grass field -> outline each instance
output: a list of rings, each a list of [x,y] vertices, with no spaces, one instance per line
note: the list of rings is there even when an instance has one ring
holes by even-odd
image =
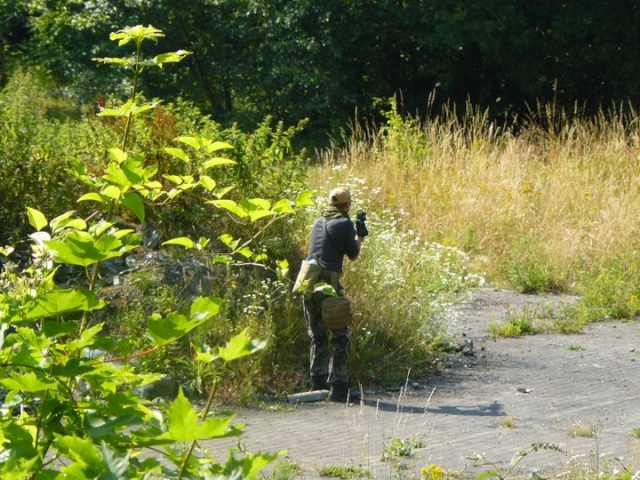
[[[640,196],[640,133],[635,118],[611,113],[587,120],[570,117],[549,107],[538,112],[538,123],[527,123],[514,134],[513,129],[497,127],[482,112],[472,111],[461,119],[452,112],[446,111],[436,119],[426,122],[402,117],[394,107],[389,111],[385,128],[355,127],[345,135],[344,144],[323,152],[322,160],[310,177],[314,187],[322,193],[334,185],[346,185],[354,190],[356,209],[363,205],[374,217],[391,211],[399,220],[397,230],[407,236],[399,239],[398,248],[413,249],[406,239],[419,237],[427,241],[458,249],[468,255],[469,271],[485,278],[491,285],[512,287],[523,292],[562,292],[579,294],[583,299],[571,314],[577,324],[608,318],[633,319],[640,310],[640,264],[638,260]],[[381,233],[377,228],[371,228],[372,237]],[[385,254],[378,252],[377,263]]]

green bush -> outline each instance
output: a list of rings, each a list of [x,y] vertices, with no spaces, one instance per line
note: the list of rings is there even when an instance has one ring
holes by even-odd
[[[102,149],[89,124],[83,120],[58,120],[47,115],[50,104],[43,81],[30,71],[17,71],[0,94],[0,145],[2,152],[0,159],[0,196],[3,200],[0,206],[0,245],[11,243],[25,239],[29,227],[25,213],[27,205],[36,208],[51,216],[62,209],[78,208],[75,202],[80,183],[67,173],[73,158],[83,161],[91,161],[93,156]]]
[[[392,211],[372,212],[367,213],[371,234],[364,242],[361,254],[357,261],[347,266],[344,281],[355,308],[354,333],[354,353],[351,359],[352,368],[362,381],[377,383],[396,382],[404,380],[409,370],[414,376],[431,373],[438,368],[439,346],[449,341],[449,323],[454,321],[448,307],[465,296],[467,291],[483,284],[485,279],[471,271],[468,256],[457,248],[423,240],[414,232],[400,230],[401,216]],[[348,185],[354,198],[367,199],[362,186]],[[366,199],[361,206],[367,208]]]
[[[579,304],[580,310],[575,310],[586,318],[587,323],[608,318],[622,320],[633,320],[640,312],[640,263],[635,255],[630,258],[626,256],[613,257],[599,268],[594,268],[589,271],[581,283],[580,291],[581,297]]]
[[[540,240],[528,236],[516,243],[511,254],[504,263],[502,275],[508,282],[522,293],[533,294],[555,292],[566,290],[566,281],[553,265]]]
[[[265,340],[252,340],[246,326],[238,334],[219,328],[232,338],[223,346],[208,344],[192,332],[212,324],[225,309],[225,298],[201,295],[186,302],[175,292],[156,287],[153,280],[144,276],[132,279],[140,294],[118,297],[140,321],[124,325],[122,331],[108,332],[94,314],[106,306],[102,295],[109,294],[100,277],[101,267],[109,260],[118,260],[141,248],[141,235],[120,220],[144,223],[147,204],[169,203],[184,193],[198,192],[211,208],[223,210],[255,234],[239,240],[224,232],[219,238],[226,251],[209,253],[211,262],[229,270],[240,263],[263,269],[269,258],[260,250],[254,250],[254,239],[279,220],[296,212],[286,198],[274,203],[262,198],[231,200],[212,193],[213,187],[206,169],[231,162],[221,157],[196,164],[198,176],[178,175],[164,176],[176,186],[168,190],[156,176],[158,166],[145,164],[145,152],[128,143],[138,116],[155,108],[134,94],[127,103],[103,110],[102,115],[124,125],[120,147],[110,148],[98,173],[75,157],[74,170],[88,191],[76,201],[90,205],[98,213],[82,219],[72,209],[52,218],[35,208],[27,208],[32,254],[30,264],[22,268],[9,262],[0,273],[0,352],[4,361],[0,367],[0,385],[5,393],[0,410],[0,443],[3,447],[0,473],[3,478],[53,478],[61,475],[77,478],[197,478],[219,476],[227,478],[254,478],[265,465],[278,458],[278,454],[231,456],[225,464],[218,463],[205,452],[194,456],[199,440],[240,436],[241,428],[231,424],[232,416],[212,413],[212,405],[228,379],[241,372],[244,378],[256,377],[251,354],[264,348]],[[158,405],[140,397],[139,390],[162,377],[156,363],[143,370],[133,361],[164,351],[183,358],[213,374],[203,377],[208,401],[198,413],[180,389],[176,397]],[[139,26],[116,31],[111,38],[124,45],[134,41],[137,54],[132,58],[107,58],[100,61],[130,66],[136,78],[146,66],[180,61],[188,52],[163,54],[143,63],[139,54],[142,42],[163,36],[156,28]],[[184,137],[182,142],[210,153],[232,148],[229,144],[195,137]],[[163,243],[201,253],[210,240],[176,237]],[[67,266],[82,274],[64,286],[55,283],[57,269]],[[277,279],[285,279],[286,262],[277,262]],[[139,456],[145,449],[153,449],[153,457]],[[0,253],[8,256],[12,248],[2,247]],[[187,154],[173,149],[173,155],[180,158]],[[304,205],[304,194],[295,205]],[[237,367],[227,368],[233,360]],[[151,294],[155,301],[146,303]]]

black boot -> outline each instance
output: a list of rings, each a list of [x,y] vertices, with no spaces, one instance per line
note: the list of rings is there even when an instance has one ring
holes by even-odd
[[[335,402],[346,403],[347,401],[351,402],[355,402],[359,401],[360,397],[360,391],[350,391],[346,384],[332,384],[330,389],[329,396],[329,401]]]
[[[329,385],[327,381],[326,376],[320,375],[312,375],[311,378],[311,390],[314,391],[321,390],[325,390],[329,389]]]

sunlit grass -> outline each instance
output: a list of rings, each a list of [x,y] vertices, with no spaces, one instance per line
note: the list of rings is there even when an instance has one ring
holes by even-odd
[[[362,185],[354,202],[366,202],[371,216],[389,211],[396,213],[398,231],[426,241],[457,248],[468,254],[470,271],[483,274],[492,285],[512,287],[526,293],[553,292],[575,293],[583,296],[582,305],[570,312],[575,319],[564,326],[568,328],[604,318],[633,318],[640,310],[640,264],[635,253],[640,246],[638,203],[640,199],[640,171],[637,167],[640,154],[639,123],[615,112],[592,119],[569,118],[560,113],[540,111],[540,115],[553,115],[553,130],[545,130],[533,123],[520,129],[517,135],[488,121],[486,115],[472,109],[461,117],[448,110],[428,122],[404,119],[392,109],[387,115],[388,125],[381,129],[354,127],[341,146],[324,151],[323,160],[310,177],[319,192],[336,183]],[[397,249],[412,250],[411,242],[399,235]],[[377,261],[384,262],[386,257],[377,252]],[[372,236],[380,234],[375,228],[371,228]]]

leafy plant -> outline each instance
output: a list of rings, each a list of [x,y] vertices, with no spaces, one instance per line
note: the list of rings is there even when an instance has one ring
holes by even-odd
[[[271,477],[274,480],[293,480],[297,478],[301,478],[302,470],[298,463],[290,460],[285,460],[287,461],[282,461],[275,465]]]
[[[116,220],[126,214],[143,223],[146,203],[167,204],[185,192],[201,190],[214,196],[207,203],[251,224],[266,219],[272,221],[295,212],[287,200],[273,204],[258,198],[236,201],[224,199],[225,188],[219,191],[206,170],[231,162],[215,156],[198,165],[197,176],[164,176],[172,186],[168,189],[156,177],[157,167],[145,164],[145,154],[128,152],[128,142],[137,117],[153,109],[156,104],[143,103],[137,91],[139,76],[145,69],[179,61],[189,53],[183,51],[144,58],[141,47],[145,41],[156,41],[164,35],[153,27],[134,26],[117,31],[110,36],[121,45],[135,44],[134,57],[100,59],[105,63],[123,66],[134,72],[133,90],[130,99],[118,108],[106,109],[100,114],[120,119],[125,127],[120,147],[110,149],[104,172],[95,176],[80,162],[75,163],[76,175],[93,190],[78,198],[99,208],[86,220],[69,211],[50,219],[38,209],[28,207],[28,219],[35,232],[31,236],[32,262],[23,269],[10,263],[1,274],[0,315],[2,322],[0,340],[0,384],[6,391],[1,410],[2,478],[53,478],[57,472],[73,478],[136,478],[155,476],[178,478],[198,478],[213,476],[252,478],[280,454],[247,454],[240,458],[230,457],[224,465],[209,458],[195,459],[194,455],[200,439],[241,436],[242,425],[232,425],[232,416],[212,414],[213,401],[231,361],[235,363],[265,347],[265,341],[251,339],[246,329],[236,334],[223,346],[196,345],[191,353],[196,362],[217,366],[217,375],[210,379],[206,404],[198,413],[181,391],[167,404],[155,405],[139,397],[136,389],[158,380],[159,374],[140,372],[130,361],[167,348],[217,316],[224,305],[223,298],[202,295],[193,301],[187,311],[149,312],[146,335],[148,346],[144,351],[135,351],[126,338],[103,334],[104,323],[93,323],[90,314],[106,306],[97,294],[100,286],[99,272],[101,263],[118,258],[140,247],[140,235],[132,228],[122,228]],[[250,250],[251,242],[221,235],[227,250],[213,255],[214,261],[231,266],[236,256],[256,262],[264,261],[264,254]],[[58,266],[70,266],[84,272],[77,286],[60,286],[54,281]],[[183,138],[185,144],[214,153],[231,146],[201,138]],[[206,247],[209,240],[178,237],[164,243],[198,250]],[[138,456],[145,449],[153,449],[154,457]]]
[[[399,457],[408,457],[412,455],[415,448],[424,448],[424,442],[417,437],[412,437],[404,439],[393,438],[389,444],[384,447],[382,455],[382,461],[390,461],[398,458]]]
[[[501,322],[492,321],[490,327],[490,332],[496,337],[515,337],[523,335],[532,335],[538,332],[538,328],[533,324],[537,318],[536,310],[525,307],[520,312],[508,311],[505,320]]]
[[[573,437],[589,438],[596,437],[598,428],[597,425],[591,424],[587,424],[580,422],[576,421],[572,423],[572,426],[569,434]]]
[[[542,450],[548,450],[557,451],[563,453],[562,448],[554,444],[544,442],[542,443],[534,443],[528,448],[518,452],[512,457],[508,466],[503,470],[498,468],[496,464],[487,461],[484,456],[480,455],[475,459],[478,461],[484,461],[490,465],[495,469],[486,471],[476,476],[474,480],[483,480],[489,478],[496,478],[500,480],[504,480],[510,477],[519,463],[532,453]]]
[[[505,427],[511,429],[516,427],[516,423],[514,417],[509,415],[510,416],[505,417],[503,424]]]
[[[426,241],[412,231],[403,231],[401,225],[405,218],[402,213],[386,210],[368,213],[371,234],[364,243],[360,257],[345,269],[345,281],[356,312],[353,328],[356,348],[351,361],[357,368],[362,379],[378,382],[393,382],[404,377],[409,369],[416,375],[431,372],[437,368],[438,360],[436,345],[443,342],[451,316],[448,306],[466,295],[467,291],[484,284],[482,276],[472,272],[469,263],[469,256],[457,248],[437,242]],[[359,202],[358,207],[366,209],[371,198],[367,196],[366,187],[356,179],[346,179],[353,198]],[[383,362],[385,369],[377,368]]]
[[[349,479],[372,478],[369,472],[359,467],[347,466],[328,466],[319,468],[319,474],[324,477],[336,478],[345,479]]]
[[[4,179],[0,184],[0,224],[4,225],[0,233],[0,244],[13,243],[20,251],[25,250],[17,242],[26,238],[31,228],[24,213],[27,206],[35,207],[53,217],[59,205],[72,205],[77,197],[79,182],[67,173],[70,159],[80,157],[86,162],[86,155],[81,154],[88,148],[94,148],[98,151],[103,147],[102,138],[90,130],[85,122],[73,119],[54,119],[48,113],[48,89],[45,81],[33,70],[20,70],[15,71],[5,88],[0,91],[0,143],[3,153],[0,163],[0,176]]]

